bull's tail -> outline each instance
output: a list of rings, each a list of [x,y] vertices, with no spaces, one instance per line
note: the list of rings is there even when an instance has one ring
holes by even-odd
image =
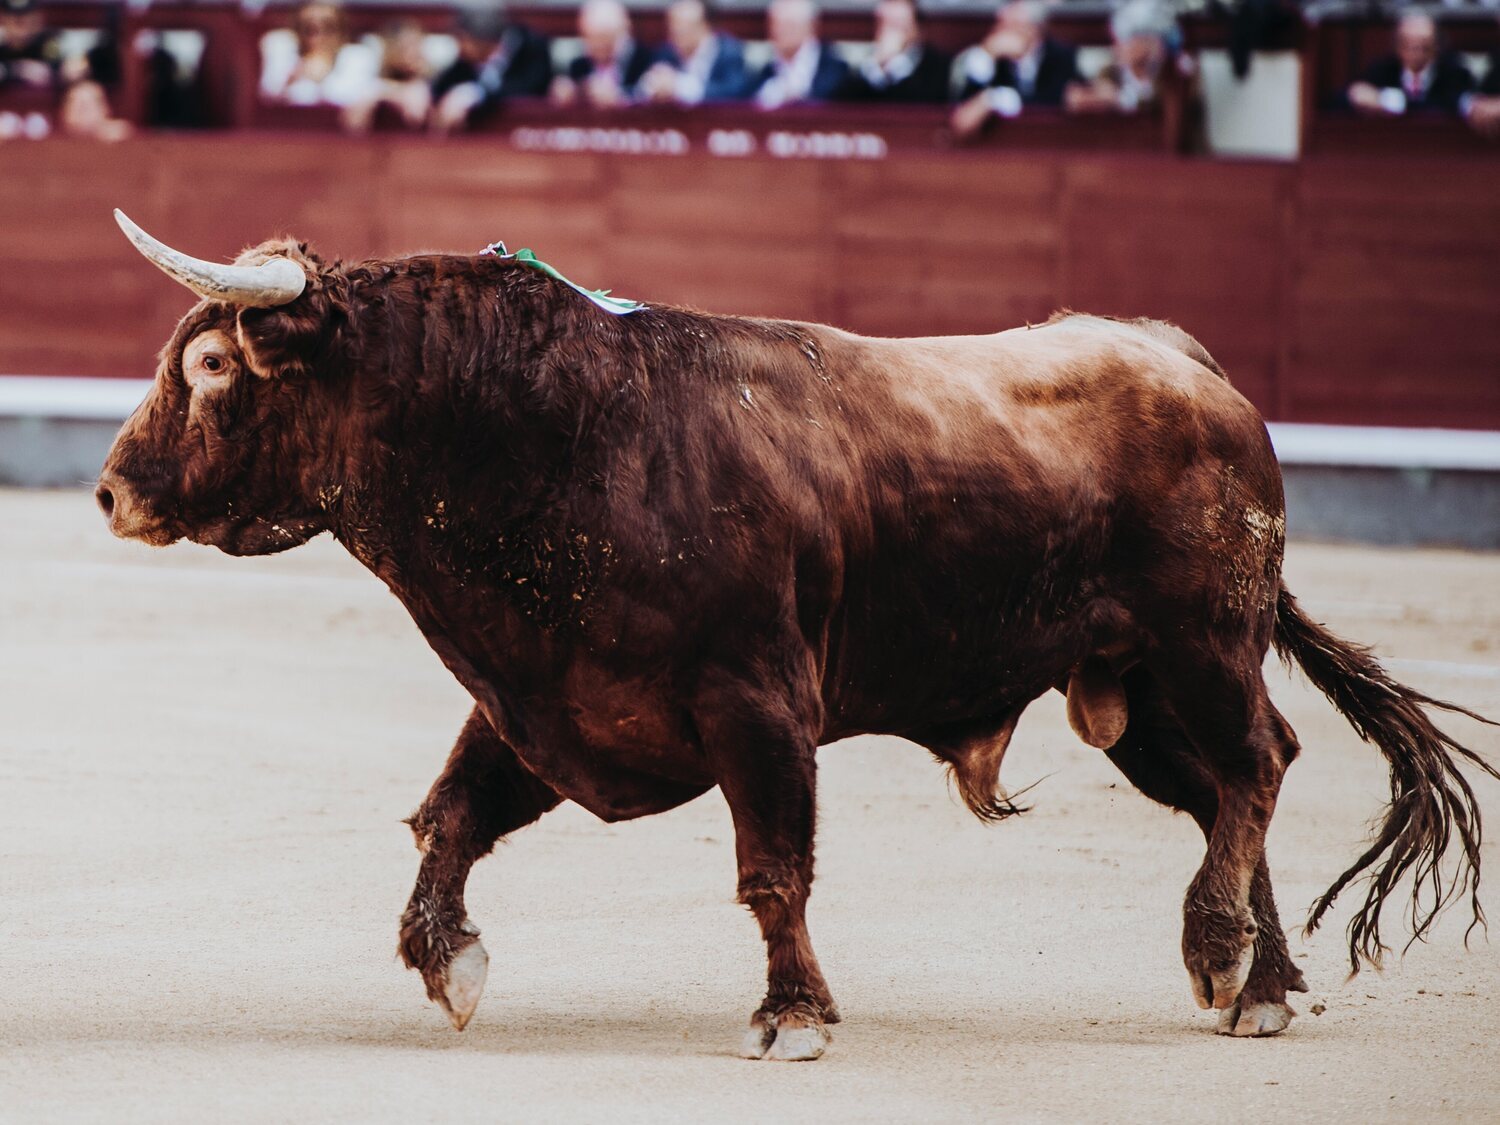
[[[1279,592],[1273,645],[1286,665],[1297,664],[1366,741],[1378,746],[1390,768],[1392,799],[1371,845],[1311,907],[1305,931],[1311,933],[1342,890],[1352,881],[1369,872],[1366,899],[1347,927],[1352,967],[1357,972],[1363,959],[1378,967],[1385,948],[1380,936],[1380,913],[1404,875],[1413,876],[1409,913],[1412,935],[1407,945],[1425,937],[1442,908],[1466,894],[1474,914],[1470,930],[1485,923],[1477,892],[1480,880],[1481,814],[1473,789],[1458,767],[1461,759],[1500,780],[1495,767],[1435,727],[1423,708],[1436,708],[1491,722],[1465,708],[1431,698],[1393,680],[1367,649],[1341,640],[1307,617],[1283,584]],[[1458,853],[1454,870],[1445,877],[1442,858],[1456,839]]]

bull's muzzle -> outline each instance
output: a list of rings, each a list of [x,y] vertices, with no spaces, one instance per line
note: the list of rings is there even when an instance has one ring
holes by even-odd
[[[135,539],[163,547],[178,538],[166,528],[162,519],[151,510],[137,491],[128,482],[107,470],[101,477],[95,492],[96,499],[113,535],[123,539]]]

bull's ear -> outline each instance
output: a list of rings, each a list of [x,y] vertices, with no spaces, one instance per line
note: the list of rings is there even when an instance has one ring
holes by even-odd
[[[286,257],[296,262],[307,275],[307,286],[300,296],[289,304],[272,308],[240,307],[237,316],[239,342],[248,368],[262,378],[300,378],[328,368],[338,356],[347,320],[340,281],[305,245],[287,242],[267,243],[242,254],[237,264],[255,265],[272,257]]]

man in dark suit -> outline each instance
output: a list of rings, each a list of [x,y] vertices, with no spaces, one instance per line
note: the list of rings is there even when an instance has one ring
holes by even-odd
[[[522,25],[508,21],[503,7],[464,7],[456,10],[454,33],[460,50],[456,59],[433,79],[433,127],[443,133],[462,126],[474,115],[491,110],[510,97],[538,97],[546,95],[553,74],[549,41]]]
[[[1046,32],[1046,10],[1034,0],[1013,0],[998,11],[994,26],[984,41],[961,55],[962,88],[959,96],[965,99],[985,90],[1003,87],[1016,90],[1023,104],[1050,107],[1062,106],[1067,85],[1082,80],[1078,70],[1076,48],[1053,40]]]
[[[567,75],[553,79],[551,99],[559,105],[584,104],[605,108],[628,104],[634,100],[641,80],[658,58],[657,53],[633,39],[630,16],[621,0],[588,0],[579,11],[578,25],[584,51],[570,64]]]
[[[1012,0],[998,11],[992,30],[981,43],[960,54],[958,66],[962,84],[952,122],[955,133],[962,138],[977,133],[992,116],[1017,117],[1025,106],[1062,107],[1068,86],[1081,81],[1075,48],[1052,39],[1046,32],[1046,11],[1037,0]]]
[[[1349,104],[1358,112],[1373,116],[1394,116],[1410,113],[1432,113],[1457,114],[1474,85],[1473,76],[1457,55],[1440,50],[1436,25],[1431,16],[1423,12],[1412,10],[1401,14],[1395,29],[1395,54],[1376,60],[1348,90]]]
[[[949,56],[924,42],[915,0],[879,0],[875,7],[875,35],[871,53],[862,66],[852,70],[838,96],[844,100],[889,103],[945,103],[948,99],[952,61]]]
[[[763,108],[772,109],[791,104],[828,101],[840,90],[850,69],[834,49],[817,38],[818,9],[812,0],[772,0],[767,10],[767,30],[774,57],[757,75],[754,83],[756,103]]]
[[[750,76],[745,63],[743,43],[732,36],[714,29],[705,0],[676,0],[666,11],[668,44],[660,59],[647,73],[640,86],[641,95],[648,101],[686,105],[741,100],[749,95]]]

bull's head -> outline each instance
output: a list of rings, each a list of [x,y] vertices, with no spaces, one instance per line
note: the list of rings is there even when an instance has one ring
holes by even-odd
[[[163,546],[184,537],[237,554],[270,553],[300,544],[328,527],[317,493],[331,455],[328,428],[345,365],[341,276],[325,267],[301,244],[274,240],[246,252],[231,266],[193,259],[158,242],[116,210],[117,222],[145,257],[204,299],[181,320],[161,355],[151,392],[122,428],[104,464],[96,496],[114,534]]]

